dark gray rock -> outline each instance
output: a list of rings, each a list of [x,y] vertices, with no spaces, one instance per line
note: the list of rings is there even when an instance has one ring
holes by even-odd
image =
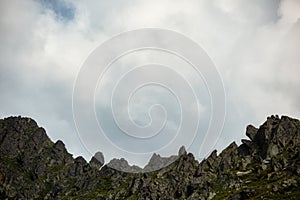
[[[183,146],[179,149],[178,156],[186,155],[187,154],[186,150],[184,146]]]
[[[257,129],[249,125],[245,133],[251,140],[242,140],[242,144],[238,146],[234,141],[218,155],[214,150],[204,161],[198,162],[191,153],[187,153],[184,147],[180,148],[177,156],[163,157],[157,154],[153,155],[144,169],[134,166],[130,166],[125,159],[114,159],[104,166],[104,157],[102,153],[96,153],[88,164],[82,157],[73,158],[67,151],[62,141],[52,142],[47,136],[44,129],[40,127],[31,118],[13,117],[0,120],[0,199],[215,199],[298,199],[299,195],[300,171],[300,121],[287,117],[270,116],[266,122]],[[152,170],[163,166],[163,168],[155,171]],[[118,168],[123,171],[119,171],[113,168]]]
[[[104,160],[104,156],[102,152],[97,152],[92,158],[89,163],[90,163],[90,165],[98,169],[99,169],[103,166],[105,161]]]
[[[246,129],[246,135],[251,139],[249,140],[254,141],[255,137],[257,133],[258,129],[251,125],[248,125]]]

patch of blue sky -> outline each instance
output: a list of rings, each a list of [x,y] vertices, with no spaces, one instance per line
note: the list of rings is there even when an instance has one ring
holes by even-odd
[[[45,9],[49,9],[56,15],[57,19],[64,21],[70,21],[74,18],[75,14],[75,7],[69,2],[67,2],[63,0],[38,0]]]

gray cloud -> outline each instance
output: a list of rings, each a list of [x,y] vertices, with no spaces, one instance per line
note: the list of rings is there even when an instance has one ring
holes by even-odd
[[[29,116],[35,118],[39,124],[46,128],[51,139],[55,140],[60,139],[64,141],[69,151],[75,155],[84,155],[88,160],[91,156],[81,144],[77,135],[72,116],[72,94],[73,84],[83,62],[92,50],[104,40],[117,33],[133,29],[145,27],[154,27],[167,28],[185,34],[204,46],[210,56],[216,64],[224,82],[227,99],[227,116],[222,135],[216,147],[220,150],[233,140],[239,141],[244,136],[245,126],[250,123],[258,126],[269,114],[283,114],[300,117],[300,109],[299,99],[300,95],[299,62],[300,42],[299,38],[300,30],[300,3],[296,0],[269,1],[248,1],[228,0],[226,4],[219,0],[209,1],[180,1],[176,0],[156,1],[108,1],[60,1],[54,4],[49,1],[27,1],[19,2],[15,1],[0,1],[0,95],[0,116],[19,115]],[[202,85],[196,86],[200,83],[195,81],[195,87],[199,87],[199,91],[203,91],[203,95],[198,98],[203,100],[203,108],[208,109],[200,123],[205,127],[209,113],[207,95]],[[128,161],[143,164],[147,161],[142,157],[130,157]],[[202,142],[199,136],[189,150],[198,155],[196,146]],[[142,62],[155,56],[145,55],[138,62]],[[104,152],[108,158],[121,155],[116,155],[112,152]],[[111,75],[106,81],[113,81],[115,75]],[[162,97],[157,101],[164,101],[167,97]],[[111,120],[106,126],[113,127]],[[96,140],[93,149],[97,148],[98,144]],[[105,112],[105,104],[103,108],[100,112]],[[141,110],[144,105],[139,105]]]

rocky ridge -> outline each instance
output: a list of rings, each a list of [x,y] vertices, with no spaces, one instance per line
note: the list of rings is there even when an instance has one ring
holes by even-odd
[[[73,158],[67,151],[62,141],[52,142],[48,137],[44,129],[38,126],[35,121],[29,118],[11,117],[0,120],[0,199],[143,199],[299,199],[300,193],[299,187],[300,181],[300,157],[299,153],[300,141],[300,121],[284,116],[270,116],[265,123],[258,128],[249,125],[246,130],[246,135],[250,138],[242,140],[242,144],[238,146],[234,141],[218,155],[215,150],[204,161],[198,162],[191,153],[187,153],[184,148],[180,148],[179,155],[171,158],[176,160],[166,167],[154,172],[142,173],[126,173],[115,170],[104,164],[104,157],[102,153],[97,153],[88,164],[82,157]],[[171,161],[154,154],[146,168],[150,169],[155,165]],[[116,160],[109,162],[131,168],[125,159]]]

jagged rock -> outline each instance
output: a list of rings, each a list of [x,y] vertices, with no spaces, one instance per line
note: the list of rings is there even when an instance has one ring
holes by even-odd
[[[88,164],[82,157],[73,158],[67,151],[62,141],[52,142],[47,136],[44,129],[40,127],[31,118],[13,117],[0,120],[0,199],[191,199],[295,199],[299,199],[300,149],[300,121],[287,117],[270,116],[264,124],[257,129],[249,125],[245,133],[251,140],[242,140],[242,144],[238,146],[233,142],[218,155],[214,150],[208,157],[199,163],[191,153],[187,154],[184,147],[180,148],[178,156],[162,157],[157,154],[153,155],[145,169],[129,165],[125,159],[113,159],[109,164],[102,166],[104,162],[104,155],[97,152]],[[127,169],[128,173],[115,170],[116,165],[123,170]],[[165,166],[161,169],[153,172],[153,168]],[[140,173],[130,173],[134,171]]]
[[[65,155],[67,151],[66,151],[64,143],[62,141],[58,140],[53,146],[53,150],[52,148],[53,153],[56,157],[55,161],[56,160],[60,161],[63,160],[64,156]]]
[[[257,133],[258,129],[251,125],[248,125],[246,129],[246,135],[249,137],[251,141],[254,141],[255,138]]]
[[[183,146],[179,149],[178,156],[186,155],[187,154],[186,150],[184,146]]]
[[[150,159],[148,163],[144,168],[143,171],[145,172],[149,172],[158,170],[169,165],[175,161],[178,157],[179,156],[162,157],[158,154],[154,153]],[[185,148],[183,147],[182,146],[180,150],[182,151],[183,155],[184,154]]]
[[[232,168],[236,163],[237,156],[238,152],[238,148],[235,142],[232,142],[226,149],[221,152],[220,157],[220,166],[221,170],[228,170]]]
[[[127,161],[123,158],[120,159],[113,159],[106,165],[109,167],[117,170],[126,172],[131,173],[135,173],[140,172],[143,170],[140,167],[133,165],[134,166],[130,166]]]
[[[248,147],[251,148],[252,146],[252,142],[249,140],[243,139],[240,141]]]
[[[84,158],[80,156],[76,158],[74,162],[74,171],[75,173],[71,175],[79,175],[83,174],[84,170],[84,166],[87,164]]]
[[[218,158],[217,156],[217,152],[215,149],[209,156],[206,160],[207,163],[209,168],[212,170],[215,170],[218,166],[219,164],[217,158]]]
[[[104,164],[104,156],[102,152],[97,152],[92,158],[89,163],[90,163],[90,165],[98,169],[100,169]]]

